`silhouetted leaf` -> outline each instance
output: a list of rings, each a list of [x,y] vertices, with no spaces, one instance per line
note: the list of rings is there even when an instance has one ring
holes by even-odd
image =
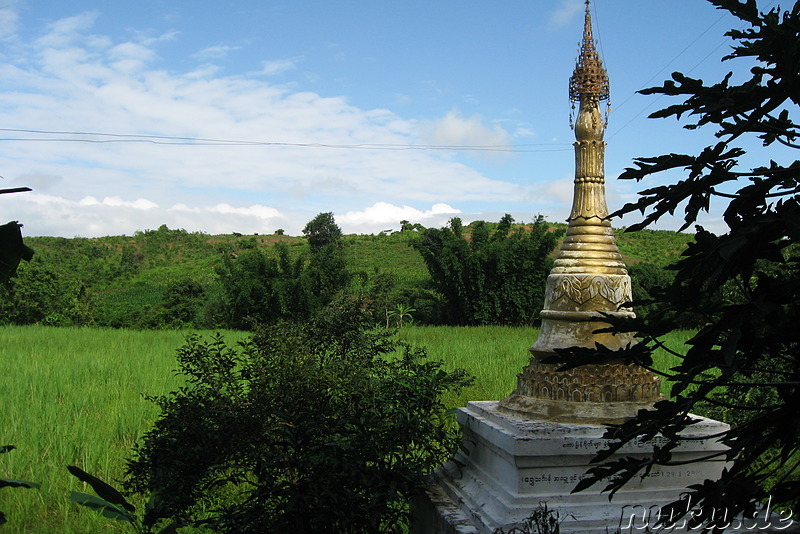
[[[90,485],[100,498],[114,505],[118,505],[130,512],[135,512],[135,507],[128,502],[120,492],[100,479],[75,466],[66,466],[69,472],[80,480]]]
[[[94,510],[108,518],[132,523],[135,519],[125,509],[97,496],[80,492],[72,491],[70,495],[70,500],[78,504]]]

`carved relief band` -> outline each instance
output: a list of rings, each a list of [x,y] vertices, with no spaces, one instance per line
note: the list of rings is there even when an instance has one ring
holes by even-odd
[[[545,300],[545,309],[568,309],[592,311],[602,310],[615,311],[623,304],[632,301],[631,281],[629,276],[621,275],[571,274],[551,274],[548,278]]]
[[[518,387],[514,393],[532,398],[578,402],[636,402],[657,399],[660,394],[659,380],[644,368],[634,364],[627,365],[621,364],[587,365],[565,371],[557,371],[558,366],[539,363],[533,360],[519,376]],[[525,379],[534,375],[536,380]]]

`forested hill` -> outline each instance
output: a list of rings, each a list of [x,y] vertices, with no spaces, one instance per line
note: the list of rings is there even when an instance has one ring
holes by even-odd
[[[231,320],[230,306],[258,305],[257,298],[270,299],[276,310],[304,312],[299,303],[287,302],[298,292],[320,293],[310,280],[329,275],[322,271],[337,268],[320,260],[316,271],[307,269],[310,248],[306,238],[281,235],[210,235],[163,227],[130,235],[95,238],[28,237],[24,242],[36,251],[33,261],[20,264],[19,273],[0,302],[0,323],[104,326],[142,328],[247,326]],[[389,320],[389,316],[412,317],[419,322],[442,322],[435,309],[437,297],[423,257],[412,244],[424,229],[418,227],[400,232],[342,236],[339,252],[346,274],[346,290],[368,296],[382,311],[379,315]],[[618,244],[635,280],[641,271],[647,277],[662,276],[664,266],[677,259],[691,236],[672,232],[647,230],[634,233],[617,232]],[[279,277],[284,292],[269,296],[259,294],[258,280],[271,277]],[[471,226],[465,226],[464,238],[470,240]],[[549,231],[563,230],[564,225],[554,224]],[[245,299],[245,303],[232,302],[237,298]],[[237,284],[236,294],[230,288]]]

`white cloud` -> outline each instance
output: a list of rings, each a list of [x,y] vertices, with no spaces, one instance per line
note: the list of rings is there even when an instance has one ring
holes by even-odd
[[[422,125],[422,137],[426,143],[441,146],[499,146],[511,144],[511,135],[500,126],[496,124],[489,126],[485,125],[483,119],[476,115],[468,118],[462,117],[458,111],[453,109],[444,116],[431,123]]]
[[[536,135],[534,131],[529,127],[520,126],[515,129],[514,134],[515,137],[532,137]]]
[[[216,65],[206,63],[197,67],[192,71],[185,74],[186,79],[205,79],[210,78],[216,74],[221,69]]]
[[[227,215],[241,215],[266,220],[281,218],[283,217],[279,210],[271,207],[256,204],[248,207],[235,207],[225,203],[221,203],[212,206],[201,208],[191,208],[183,204],[177,204],[170,208],[170,210],[179,212],[202,213],[211,213]]]
[[[386,202],[378,202],[360,211],[350,211],[340,216],[336,216],[336,220],[345,232],[358,233],[368,229],[379,227],[383,229],[398,229],[402,220],[407,220],[412,223],[419,223],[425,226],[437,226],[441,225],[454,215],[461,213],[461,210],[454,208],[447,204],[443,203],[434,204],[429,210],[420,210],[407,205],[399,206]]]
[[[131,73],[142,69],[148,61],[152,60],[156,55],[153,50],[141,44],[132,42],[126,42],[112,47],[108,52],[109,56],[112,61],[111,65],[117,70]]]
[[[574,179],[570,176],[565,176],[564,178],[544,184],[542,189],[545,196],[555,200],[555,201],[569,205],[572,200],[574,192]]]
[[[556,28],[562,28],[571,22],[577,15],[581,13],[584,5],[581,0],[560,0],[557,9],[552,14],[550,18],[550,26]]]
[[[148,200],[140,198],[133,201],[126,201],[121,199],[120,197],[115,196],[113,197],[105,197],[102,204],[106,206],[115,207],[123,207],[146,211],[159,207],[158,204]]]
[[[23,222],[25,226],[24,235],[60,235],[65,237],[132,234],[137,230],[153,229],[165,224],[171,228],[181,228],[191,231],[199,231],[211,234],[240,232],[245,233],[270,233],[279,227],[284,227],[294,235],[299,234],[302,223],[293,224],[277,209],[260,205],[239,208],[223,203],[207,206],[190,206],[186,204],[176,204],[166,210],[146,199],[126,200],[118,197],[99,200],[92,196],[86,196],[77,202],[57,196],[29,193],[17,195],[3,195],[10,198],[0,199],[0,208],[11,218]],[[42,233],[42,227],[50,230]]]
[[[80,200],[78,204],[81,206],[97,206],[102,205],[95,197],[91,196],[87,196]]]
[[[54,22],[49,25],[49,31],[43,36],[39,38],[36,44],[39,46],[50,47],[63,47],[71,44],[82,36],[82,33],[90,29],[99,15],[97,11],[90,11],[75,16],[64,18]]]
[[[12,37],[17,31],[19,19],[19,15],[17,9],[19,2],[15,0],[4,0],[0,2],[0,39],[4,39]]]
[[[125,42],[118,45],[114,46],[108,51],[111,58],[121,60],[135,60],[143,62],[152,58],[156,55],[153,50],[140,44],[132,42]]]
[[[164,225],[214,233],[218,231],[267,232],[274,223],[291,234],[318,212],[357,213],[388,199],[397,207],[440,203],[518,201],[525,193],[519,185],[486,177],[475,169],[456,161],[451,152],[366,149],[381,144],[401,146],[421,144],[419,124],[384,109],[363,110],[348,103],[344,97],[292,90],[290,85],[273,85],[255,73],[221,76],[213,69],[184,71],[156,70],[150,65],[161,61],[157,43],[176,37],[174,32],[157,37],[120,41],[92,33],[93,12],[54,22],[37,42],[10,48],[13,61],[0,64],[0,74],[11,91],[0,93],[0,120],[6,127],[64,132],[101,132],[262,142],[248,145],[182,144],[181,139],[139,139],[135,142],[118,137],[18,132],[15,137],[60,138],[62,142],[4,141],[0,146],[1,174],[16,184],[38,176],[34,195],[14,204],[31,235],[93,235],[97,233],[123,234]],[[478,117],[463,117],[456,110],[429,124],[425,141],[446,145],[506,145],[511,138],[505,130]],[[379,231],[385,222],[436,216],[433,210],[392,212],[391,220],[372,212],[357,222],[364,231]],[[298,58],[268,62],[267,71],[276,73],[293,67]],[[55,208],[51,214],[39,209],[46,204]]]
[[[207,61],[224,58],[228,56],[230,52],[241,49],[241,46],[219,45],[208,47],[193,54],[192,57],[200,61]]]
[[[270,76],[277,75],[296,68],[297,59],[278,59],[276,60],[264,61],[261,73]]]
[[[173,30],[154,36],[150,35],[149,32],[143,32],[139,31],[135,32],[135,36],[140,43],[146,46],[153,46],[163,42],[175,41],[180,34],[180,32]]]
[[[452,214],[461,213],[461,211],[453,208],[447,204],[443,203],[438,203],[433,205],[431,209],[425,214],[433,215]]]

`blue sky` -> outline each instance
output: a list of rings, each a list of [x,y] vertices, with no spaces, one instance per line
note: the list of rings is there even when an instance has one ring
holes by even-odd
[[[271,233],[279,228],[295,236],[316,213],[332,211],[345,233],[369,233],[398,228],[400,219],[440,227],[450,218],[497,220],[506,211],[525,223],[540,214],[553,221],[568,216],[574,170],[567,87],[583,28],[582,0],[420,1],[175,1],[0,0],[0,187],[30,186],[34,192],[0,196],[0,206],[7,220],[21,220],[26,235],[91,236],[128,234],[162,225],[210,233]],[[610,208],[634,199],[642,185],[614,180],[634,157],[689,150],[710,141],[710,133],[684,131],[676,121],[645,118],[670,100],[634,94],[640,88],[658,84],[675,69],[710,81],[746,66],[718,61],[730,48],[724,31],[741,23],[703,0],[594,0],[594,32],[611,81],[612,107],[607,134],[606,179]],[[702,224],[718,227],[718,215],[712,212]],[[236,141],[241,143],[200,142],[196,139]],[[432,147],[489,147],[483,150]],[[758,3],[763,9],[777,2],[765,0]]]

